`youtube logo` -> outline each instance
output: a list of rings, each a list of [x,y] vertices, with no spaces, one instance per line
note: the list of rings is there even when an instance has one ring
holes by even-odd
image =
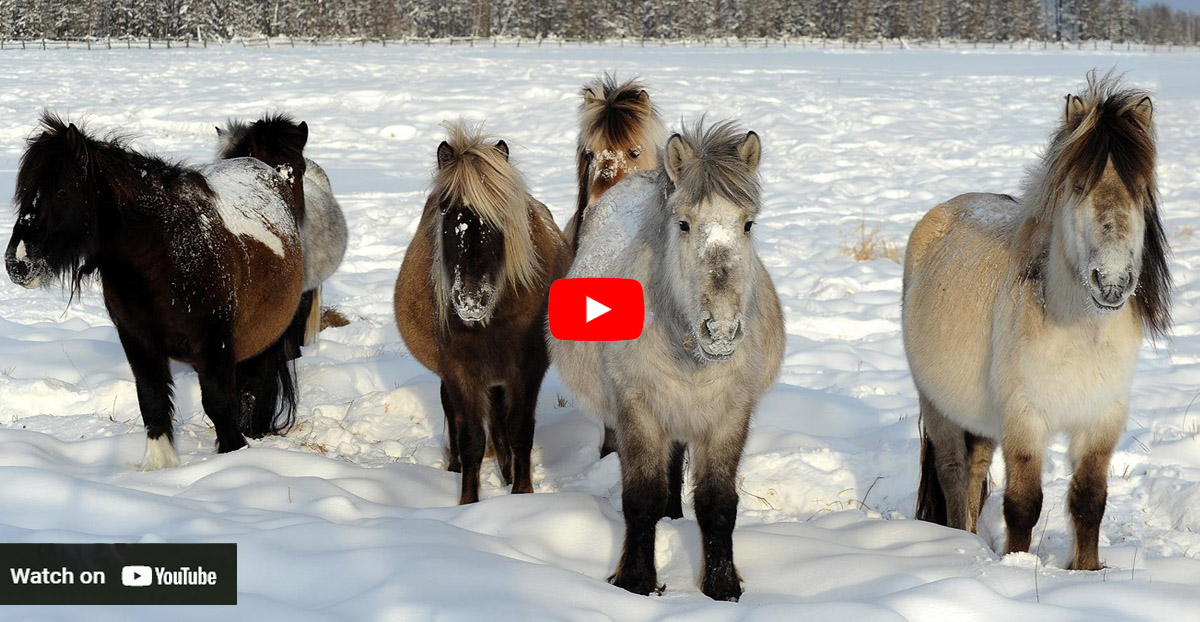
[[[549,323],[551,333],[556,339],[578,341],[614,341],[635,339],[641,335],[645,316],[643,291],[640,283],[632,279],[606,278],[570,278],[556,280],[551,286],[549,298]]]

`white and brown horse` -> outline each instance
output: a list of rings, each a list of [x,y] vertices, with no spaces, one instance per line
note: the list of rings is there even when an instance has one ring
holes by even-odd
[[[1067,502],[1076,533],[1072,569],[1099,569],[1098,534],[1106,503],[1108,465],[1128,415],[1130,388],[1144,332],[1160,337],[1169,327],[1168,250],[1157,204],[1156,155],[1151,99],[1144,91],[1122,87],[1116,79],[1091,75],[1082,94],[1067,96],[1064,115],[1039,166],[1031,172],[1021,201],[1006,195],[965,194],[933,208],[914,228],[908,246],[904,272],[903,323],[905,348],[920,398],[922,434],[922,471],[916,516],[974,532],[985,495],[987,473],[996,443],[1002,446],[1007,475],[1004,503],[1008,552],[1027,552],[1042,507],[1042,458],[1053,435],[1066,432],[1074,474]]]

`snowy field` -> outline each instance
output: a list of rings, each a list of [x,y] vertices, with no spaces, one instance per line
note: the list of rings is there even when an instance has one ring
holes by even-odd
[[[210,159],[218,121],[274,109],[289,110],[311,125],[308,154],[327,169],[352,229],[347,260],[325,288],[326,299],[354,321],[326,333],[298,364],[302,409],[294,432],[218,457],[193,371],[175,367],[179,469],[138,472],[145,442],[133,381],[96,287],[69,307],[60,290],[29,291],[0,281],[0,542],[237,542],[240,548],[237,610],[114,608],[86,612],[88,620],[554,620],[1133,620],[1200,620],[1200,284],[1191,272],[1200,262],[1200,82],[1200,55],[893,51],[887,52],[654,48],[479,48],[418,47],[0,52],[0,194],[10,194],[22,145],[42,107],[87,120],[93,128],[132,130],[138,147],[199,163]],[[644,76],[667,120],[735,117],[762,136],[765,207],[754,235],[786,309],[788,350],[781,378],[762,401],[744,459],[735,554],[747,590],[740,604],[713,603],[696,588],[701,546],[694,514],[660,524],[657,553],[663,596],[638,597],[604,583],[618,558],[623,527],[617,456],[596,460],[600,428],[579,412],[553,372],[539,400],[533,495],[509,496],[493,464],[485,465],[482,503],[457,508],[457,475],[443,471],[443,425],[437,379],[406,354],[392,319],[392,284],[419,216],[446,118],[482,119],[508,142],[535,195],[565,224],[574,199],[573,155],[579,85],[605,69]],[[1106,572],[1068,572],[1071,534],[1064,506],[1070,471],[1063,442],[1053,443],[1046,468],[1046,501],[1031,553],[1003,556],[1002,461],[995,461],[979,536],[911,520],[917,482],[917,402],[901,346],[899,296],[902,266],[887,258],[856,262],[843,252],[864,227],[901,252],[909,230],[929,206],[965,191],[1013,192],[1087,69],[1115,67],[1156,93],[1162,202],[1177,287],[1173,338],[1143,349],[1127,430],[1113,459],[1100,548]],[[80,608],[11,608],[3,619],[77,620]],[[4,208],[0,221],[5,242],[14,217]]]

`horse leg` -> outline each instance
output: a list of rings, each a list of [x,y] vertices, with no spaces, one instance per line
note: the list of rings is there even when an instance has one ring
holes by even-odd
[[[965,433],[963,429],[940,412],[922,393],[920,399],[921,424],[923,435],[924,451],[932,453],[933,473],[927,473],[923,467],[921,484],[918,493],[918,517],[966,531],[969,527],[968,514],[968,480]],[[936,477],[936,485],[944,499],[944,514],[938,512],[938,508],[931,508],[927,502],[930,496],[936,496],[930,488],[935,483],[924,481],[929,477]]]
[[[147,435],[147,442],[142,467],[145,471],[178,466],[180,462],[173,442],[173,425],[172,380],[167,357],[155,354],[143,347],[132,334],[118,328],[118,334],[134,376],[139,405]]]
[[[1110,460],[1126,419],[1124,406],[1122,405],[1121,417],[1112,418],[1118,423],[1110,426],[1100,425],[1074,434],[1070,442],[1070,454],[1074,471],[1068,497],[1068,505],[1074,528],[1074,554],[1069,568],[1075,570],[1098,570],[1102,568],[1098,552],[1099,531],[1107,501],[1107,477]]]
[[[616,453],[618,449],[616,432],[612,428],[605,424],[603,440],[599,452],[601,458],[613,453]]]
[[[621,558],[613,575],[608,578],[610,583],[631,592],[644,595],[665,589],[657,583],[655,560],[656,523],[664,514],[668,489],[667,475],[668,439],[661,423],[640,403],[625,406],[619,416],[617,434],[621,455],[622,499],[625,533]]]
[[[669,493],[664,516],[673,519],[683,518],[682,501],[682,489],[684,473],[684,459],[686,444],[678,441],[672,441],[668,466],[668,481]]]
[[[513,404],[511,398],[503,386],[492,387],[489,393],[489,404],[488,437],[502,475],[502,478],[506,485],[512,485],[514,481],[513,476],[513,455],[509,430],[509,419]]]
[[[714,600],[737,601],[742,594],[741,579],[734,564],[732,538],[736,520],[738,497],[736,485],[737,471],[747,436],[750,414],[749,409],[732,421],[722,421],[696,445],[694,506],[701,533],[704,555],[701,573],[701,591]]]
[[[1043,498],[1041,480],[1042,463],[1045,450],[1046,431],[1043,418],[1026,408],[1010,409],[1005,415],[1002,445],[1007,475],[1007,481],[1004,496],[1004,514],[1007,530],[1007,540],[1006,553],[1027,552],[1030,547],[1033,529],[1040,516]]]
[[[966,494],[966,500],[968,505],[967,518],[968,523],[967,530],[973,533],[978,533],[978,520],[988,495],[988,473],[993,457],[996,445],[993,440],[967,432],[965,433],[968,474]]]
[[[287,354],[290,359],[298,358],[302,355],[300,347],[306,343],[306,328],[309,316],[314,303],[314,290],[302,292],[298,306],[289,325],[285,330],[283,338],[287,341]]]
[[[216,352],[207,353],[201,364],[197,366],[201,391],[202,405],[205,412],[213,424],[217,437],[217,453],[227,453],[246,446],[246,442],[239,428],[238,421],[240,415],[238,385],[232,348],[210,348]]]
[[[542,358],[536,366],[531,365],[527,367],[523,377],[513,384],[521,387],[519,392],[514,391],[510,398],[510,408],[507,423],[513,458],[513,493],[533,493],[531,457],[535,432],[537,402],[545,372],[549,364],[547,358]]]
[[[321,328],[321,286],[317,286],[312,292],[312,298],[309,305],[310,309],[306,319],[302,344],[307,346],[315,344],[317,342]]]
[[[447,471],[454,472],[461,472],[461,458],[458,450],[457,439],[456,417],[454,413],[453,403],[449,396],[445,381],[441,381],[440,386],[440,394],[446,425],[445,433],[447,446]]]
[[[457,446],[461,463],[462,481],[459,504],[463,505],[476,502],[479,498],[480,470],[487,439],[483,423],[489,408],[488,391],[484,388],[454,379],[449,382],[448,391],[453,407],[454,422],[451,426],[455,429]]]

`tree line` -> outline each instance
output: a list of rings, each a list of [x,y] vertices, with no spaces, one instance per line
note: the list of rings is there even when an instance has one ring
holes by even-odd
[[[1163,44],[1200,44],[1200,15],[1157,4],[1142,5],[1132,0],[0,0],[0,37],[7,39],[148,38],[226,39],[259,36],[312,38],[489,37],[560,38],[590,40],[627,38],[708,39],[731,37],[807,37],[860,41],[886,39],[952,39],[964,41],[1106,41]]]

